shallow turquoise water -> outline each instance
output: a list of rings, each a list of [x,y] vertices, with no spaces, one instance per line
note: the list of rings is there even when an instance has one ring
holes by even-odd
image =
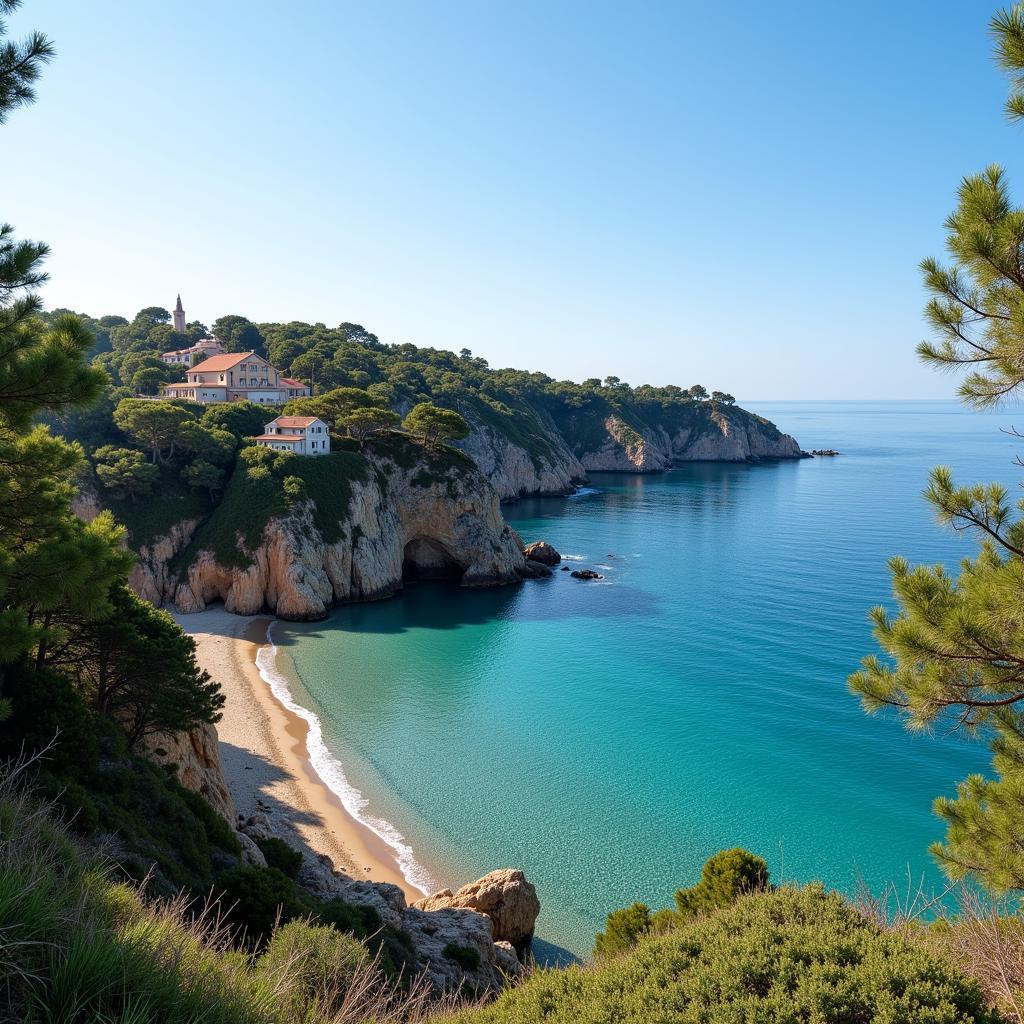
[[[861,876],[874,887],[912,874],[940,882],[926,849],[942,832],[929,807],[932,799],[987,762],[984,748],[943,737],[911,736],[892,717],[867,718],[846,688],[846,676],[873,647],[865,612],[890,597],[885,559],[898,552],[916,561],[955,561],[974,550],[973,542],[937,528],[919,495],[929,467],[946,461],[966,478],[1016,483],[1024,473],[1011,463],[1019,447],[998,429],[1013,424],[1013,414],[977,415],[950,403],[748,403],[809,447],[837,447],[842,457],[752,466],[696,464],[657,476],[595,474],[593,495],[522,502],[507,509],[507,517],[526,539],[544,538],[607,575],[605,583],[583,583],[559,572],[550,580],[484,592],[420,583],[392,601],[341,608],[327,622],[276,631],[298,698],[320,714],[326,740],[375,814],[396,825],[437,883],[462,883],[498,866],[519,865],[537,885],[543,905],[539,936],[584,955],[607,910],[638,900],[665,906],[679,885],[693,883],[704,860],[719,848],[741,844],[767,857],[774,878],[815,879],[851,892]]]

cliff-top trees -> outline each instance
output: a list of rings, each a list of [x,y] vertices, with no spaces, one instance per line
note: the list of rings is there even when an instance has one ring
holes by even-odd
[[[388,409],[374,408],[356,408],[343,417],[337,422],[337,426],[344,430],[362,446],[369,439],[388,429],[398,426],[401,420],[398,414]]]
[[[1024,889],[1024,523],[1024,502],[1013,500],[1001,485],[958,486],[947,467],[934,470],[925,494],[943,524],[975,533],[982,543],[977,557],[964,560],[957,578],[940,566],[912,566],[899,557],[890,562],[898,614],[877,607],[872,613],[876,636],[887,658],[868,657],[850,682],[868,712],[895,706],[914,730],[939,723],[988,737],[994,754],[995,780],[974,775],[959,786],[957,798],[937,800],[936,810],[947,826],[946,843],[933,846],[933,852],[952,878],[975,877],[994,892]],[[947,220],[949,265],[930,258],[921,264],[927,289],[933,294],[926,313],[939,338],[919,345],[920,357],[942,369],[969,368],[959,392],[968,403],[984,407],[1018,391],[1024,381],[1024,210],[1011,204],[1004,172],[994,166],[961,182],[958,207]],[[1024,72],[1024,7],[1018,6],[992,20],[999,59],[1015,80],[1009,108],[1015,117],[1024,114],[1021,85]]]
[[[403,422],[404,429],[421,440],[425,447],[432,449],[443,443],[468,437],[470,430],[466,420],[457,412],[424,402],[417,405],[408,413]]]

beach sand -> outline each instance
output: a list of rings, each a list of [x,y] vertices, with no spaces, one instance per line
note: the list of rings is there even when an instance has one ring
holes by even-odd
[[[266,642],[267,616],[237,616],[215,607],[192,615],[174,614],[175,621],[196,640],[198,663],[220,684],[226,699],[222,720],[217,724],[223,772],[239,812],[247,817],[261,812],[267,815],[276,834],[294,846],[331,857],[335,867],[356,878],[397,884],[411,902],[424,894],[403,877],[393,850],[378,836],[349,814],[339,799],[320,779],[309,759],[306,745],[307,723],[282,706],[258,671],[255,655]]]

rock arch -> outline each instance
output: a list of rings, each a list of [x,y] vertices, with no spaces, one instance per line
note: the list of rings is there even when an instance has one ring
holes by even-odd
[[[460,582],[468,566],[458,560],[448,547],[434,538],[423,536],[417,536],[406,542],[403,552],[402,575],[404,581],[429,580],[445,580]]]

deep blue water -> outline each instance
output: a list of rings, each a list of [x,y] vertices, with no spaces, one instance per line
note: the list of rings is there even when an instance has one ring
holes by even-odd
[[[421,583],[390,602],[341,608],[325,623],[277,630],[297,699],[317,709],[328,743],[375,814],[394,824],[436,883],[462,883],[498,866],[519,865],[537,885],[543,904],[539,935],[584,955],[607,910],[638,900],[667,906],[676,887],[694,882],[705,859],[718,849],[741,844],[767,857],[774,879],[818,880],[847,891],[912,875],[940,884],[926,847],[942,835],[930,801],[988,762],[984,747],[943,736],[909,735],[893,716],[866,717],[847,689],[846,677],[874,647],[866,611],[891,598],[885,559],[897,552],[917,561],[954,563],[975,549],[975,541],[937,527],[920,495],[929,468],[949,463],[963,479],[1019,482],[1010,411],[979,416],[951,403],[751,403],[807,447],[836,447],[841,457],[755,465],[695,464],[656,476],[594,474],[595,493],[568,499],[529,500],[507,508],[508,519],[527,540],[542,538],[607,576],[603,583],[582,583],[559,571],[552,579],[480,593]]]

